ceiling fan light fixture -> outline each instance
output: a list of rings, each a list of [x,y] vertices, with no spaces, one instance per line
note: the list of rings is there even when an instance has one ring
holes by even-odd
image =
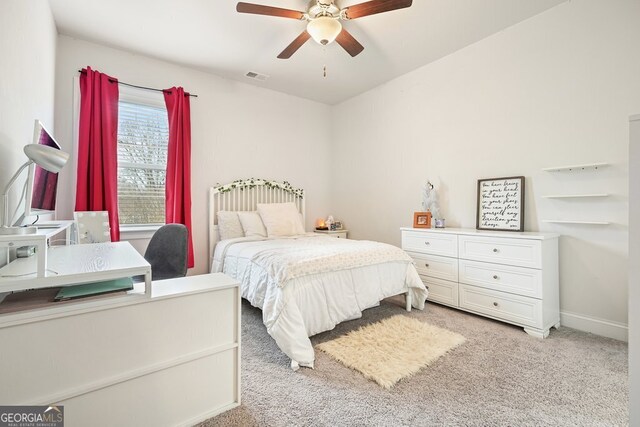
[[[307,26],[307,31],[316,42],[322,45],[326,45],[332,43],[340,33],[342,30],[342,24],[335,18],[327,16],[320,16],[310,21]]]

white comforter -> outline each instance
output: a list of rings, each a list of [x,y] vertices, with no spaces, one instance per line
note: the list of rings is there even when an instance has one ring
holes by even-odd
[[[377,305],[384,298],[410,291],[412,296],[412,306],[423,310],[427,291],[419,277],[410,257],[397,247],[376,242],[339,239],[310,233],[296,238],[265,239],[261,238],[242,238],[225,240],[217,243],[212,265],[212,272],[223,272],[241,281],[241,296],[263,311],[263,320],[268,332],[274,339],[283,352],[292,359],[292,366],[295,370],[299,365],[313,367],[314,353],[309,336],[332,329],[340,322],[361,317],[362,310]]]

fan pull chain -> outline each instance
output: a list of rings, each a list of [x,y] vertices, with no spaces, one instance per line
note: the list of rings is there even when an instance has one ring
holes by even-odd
[[[322,52],[323,62],[325,62],[325,64],[323,66],[323,78],[327,79],[327,68],[326,64],[327,54],[327,50],[326,45],[323,45],[322,48]]]

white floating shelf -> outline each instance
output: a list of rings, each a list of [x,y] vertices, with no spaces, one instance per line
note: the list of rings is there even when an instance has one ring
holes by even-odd
[[[541,196],[544,198],[556,199],[567,198],[592,198],[603,197],[607,197],[610,195],[606,193],[600,193],[598,194],[586,194],[564,195],[551,195]]]
[[[589,164],[575,165],[568,166],[554,167],[541,169],[544,171],[550,172],[567,171],[591,170],[596,170],[603,167],[609,166],[609,163],[593,163]]]
[[[564,220],[542,220],[543,222],[547,223],[551,223],[572,224],[593,225],[609,225],[610,223],[611,222],[595,221],[586,221]]]

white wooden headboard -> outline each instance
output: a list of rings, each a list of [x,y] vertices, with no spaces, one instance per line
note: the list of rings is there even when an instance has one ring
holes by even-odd
[[[209,267],[213,257],[216,244],[219,240],[217,221],[217,211],[252,211],[257,210],[257,203],[278,203],[291,202],[295,203],[305,222],[305,207],[304,190],[295,188],[285,181],[282,182],[251,178],[234,181],[228,184],[211,187],[209,193]]]

